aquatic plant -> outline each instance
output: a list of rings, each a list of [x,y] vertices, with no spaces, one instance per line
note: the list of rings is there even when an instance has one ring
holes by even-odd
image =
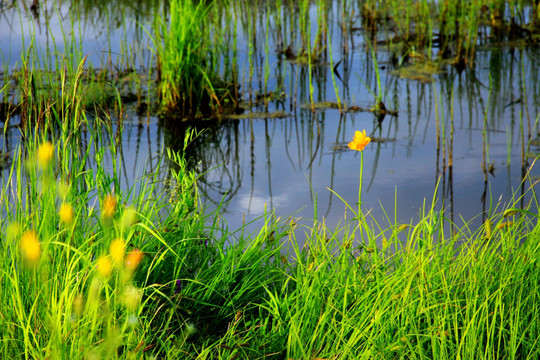
[[[225,41],[225,32],[219,21],[213,23],[212,14],[214,4],[210,3],[174,0],[169,3],[168,14],[159,15],[154,26],[154,43],[157,56],[158,74],[158,94],[163,113],[169,118],[186,119],[216,117],[221,116],[226,106],[230,106],[238,101],[235,89],[236,84],[228,84],[223,81],[219,72],[219,62],[218,58],[223,48],[227,48]]]
[[[490,41],[503,42],[519,42],[525,44],[533,44],[535,34],[538,30],[537,10],[533,4],[520,1],[496,1],[480,0],[464,3],[455,0],[445,1],[392,1],[388,2],[372,0],[363,3],[361,22],[365,25],[370,38],[374,40],[376,35],[385,33],[385,38],[382,42],[398,53],[401,58],[400,62],[407,61],[415,63],[436,60],[448,61],[461,70],[474,64],[477,48]]]

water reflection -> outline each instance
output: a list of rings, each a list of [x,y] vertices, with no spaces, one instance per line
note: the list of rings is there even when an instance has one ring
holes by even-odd
[[[209,208],[219,207],[224,219],[233,229],[273,209],[284,218],[292,214],[309,219],[317,218],[332,227],[344,217],[346,206],[330,189],[352,205],[357,200],[359,155],[345,148],[356,130],[366,129],[374,140],[364,151],[363,207],[379,220],[388,217],[404,223],[417,218],[425,200],[429,203],[434,195],[439,208],[446,209],[446,216],[457,223],[474,218],[477,226],[499,201],[510,201],[514,193],[521,196],[531,184],[524,179],[532,162],[531,154],[537,154],[539,92],[537,50],[502,47],[478,50],[474,67],[460,72],[452,67],[442,67],[443,71],[432,76],[434,82],[402,79],[395,71],[400,66],[393,53],[379,48],[375,62],[355,17],[344,14],[344,2],[329,1],[323,12],[315,7],[274,8],[275,3],[239,2],[223,20],[236,18],[235,47],[230,52],[243,93],[245,112],[242,117],[225,118],[206,127],[185,151],[191,166],[200,176],[199,186]],[[141,2],[139,10],[109,2],[94,6],[82,1],[78,6],[94,32],[84,38],[79,54],[99,54],[92,62],[97,69],[112,63],[124,69],[133,68],[144,74],[152,65],[142,28],[130,28],[123,18],[144,20],[157,8],[149,2]],[[182,151],[186,123],[175,128],[162,126],[150,107],[143,117],[133,105],[128,103],[118,117],[124,130],[117,152],[122,157],[121,178],[126,189],[147,172],[163,171],[163,151],[166,147]],[[397,116],[381,116],[369,111],[379,93],[388,110],[395,111]],[[5,151],[12,149],[18,142],[17,130],[6,127],[3,137]],[[10,40],[22,35],[13,31],[20,25],[13,16],[8,31]],[[46,31],[61,32],[60,21],[50,20]],[[61,10],[58,14],[71,14],[77,3]],[[51,39],[50,34],[37,41],[44,47]],[[305,55],[317,56],[316,61],[299,61]],[[100,14],[108,14],[107,26],[103,26]],[[529,175],[538,177],[539,171],[534,167]],[[51,12],[43,6],[39,17]],[[520,201],[524,206],[530,199],[524,195]],[[103,54],[116,54],[114,60]]]
[[[331,188],[353,205],[357,195],[359,158],[355,153],[342,150],[356,129],[366,128],[375,140],[365,151],[364,204],[377,218],[383,218],[382,205],[390,217],[402,222],[417,218],[425,198],[429,204],[434,194],[438,200],[438,208],[447,209],[446,216],[456,224],[475,218],[472,227],[479,225],[499,202],[511,201],[514,192],[520,197],[531,184],[523,179],[531,163],[526,150],[529,140],[538,136],[535,123],[538,115],[538,86],[535,82],[537,71],[533,61],[535,50],[510,53],[501,51],[480,53],[475,68],[460,74],[451,69],[437,76],[437,81],[432,84],[400,79],[384,70],[386,97],[393,108],[399,112],[399,117],[386,117],[381,123],[371,112],[340,112],[334,108],[311,112],[309,108],[295,107],[292,99],[276,104],[276,108],[293,109],[291,117],[281,119],[241,119],[234,137],[219,145],[234,148],[238,155],[233,165],[240,181],[234,184],[234,197],[221,209],[227,212],[226,218],[234,227],[259,215],[265,201],[267,209],[275,207],[279,215],[286,216],[299,210],[298,215],[307,218],[324,217],[327,224],[336,224],[344,215],[345,205],[326,189]],[[340,88],[340,96],[348,102],[368,107],[373,98],[362,82]],[[330,69],[326,67],[326,78],[313,75],[316,98],[326,100],[335,96],[328,86]],[[355,56],[362,58],[352,70],[359,78],[373,80],[369,67],[370,55],[358,51]],[[301,83],[308,81],[297,66],[292,65],[289,77]],[[308,103],[308,92],[299,90],[298,103]],[[493,58],[497,58],[501,66],[494,76]],[[229,162],[225,160],[208,166],[222,164],[230,174]],[[209,177],[219,179],[219,167]],[[208,196],[215,199],[219,195],[207,189]],[[538,177],[538,169],[532,168],[531,174]],[[521,200],[523,205],[530,199],[525,195]],[[313,209],[316,204],[318,209],[316,215]],[[224,182],[220,180],[222,194]]]

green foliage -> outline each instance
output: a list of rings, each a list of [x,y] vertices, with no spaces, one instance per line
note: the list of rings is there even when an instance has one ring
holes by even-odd
[[[273,292],[266,307],[277,324],[277,330],[288,334],[286,358],[455,358],[459,357],[488,359],[511,358],[534,358],[538,355],[537,344],[540,339],[539,325],[534,320],[538,315],[539,295],[536,259],[540,249],[536,240],[538,236],[538,215],[520,211],[515,222],[510,223],[500,214],[485,223],[496,224],[487,236],[485,228],[467,236],[464,228],[445,239],[443,226],[446,222],[439,213],[431,211],[417,225],[399,226],[395,225],[376,233],[363,222],[355,231],[363,231],[380,243],[378,247],[366,247],[363,242],[355,243],[352,230],[346,227],[334,231],[321,228],[311,236],[303,250],[295,250],[288,289]]]
[[[87,60],[75,51],[66,62],[58,60],[60,76],[40,71],[25,62],[19,80],[21,115],[27,123],[40,125],[25,128],[23,141],[12,155],[11,167],[0,192],[0,358],[53,359],[130,359],[134,358],[197,359],[269,358],[282,359],[456,359],[534,359],[540,357],[540,293],[538,205],[533,183],[530,190],[534,203],[528,208],[519,207],[520,199],[498,211],[493,211],[478,230],[467,224],[458,230],[433,203],[424,207],[418,220],[404,225],[389,221],[385,226],[363,213],[360,182],[357,205],[346,205],[355,218],[332,230],[316,222],[304,229],[266,213],[260,232],[249,234],[243,228],[233,232],[218,225],[219,208],[213,219],[200,203],[196,174],[189,171],[183,155],[167,151],[168,162],[127,189],[120,183],[117,142],[122,135],[121,122],[114,133],[110,117],[87,119],[82,81]],[[206,102],[214,113],[227,96],[228,86],[221,87],[213,53],[222,40],[215,26],[222,20],[209,3],[171,2],[169,22],[157,20],[161,38],[156,43],[160,64],[160,96],[166,107],[184,109],[183,116],[198,116]],[[475,2],[459,10],[446,2],[438,3],[448,19],[448,39],[460,37],[464,28],[476,29],[479,21],[469,15],[484,9]],[[321,0],[317,39],[311,44],[309,20],[301,19],[301,42],[311,67],[327,47],[324,4]],[[411,12],[396,5],[394,17],[404,38],[412,39],[411,25],[427,14],[428,2],[408,2]],[[464,58],[472,56],[476,40],[473,34],[460,39]],[[381,2],[365,1],[364,16],[382,10]],[[303,1],[298,13],[308,15],[310,7]],[[382,98],[381,81],[377,73],[377,100]],[[489,3],[492,14],[502,3]],[[523,4],[517,3],[508,11],[517,12]],[[196,135],[188,132],[186,146]],[[432,23],[416,29],[432,29]]]
[[[50,148],[42,135],[35,134],[14,156],[10,181],[1,189],[2,211],[7,215],[0,223],[3,236],[0,267],[0,324],[2,357],[126,359],[155,356],[159,358],[409,358],[537,358],[540,329],[537,323],[540,294],[537,260],[540,256],[538,214],[514,205],[492,214],[481,228],[472,232],[466,226],[448,235],[452,224],[433,206],[425,208],[417,223],[401,224],[391,223],[385,228],[351,205],[354,219],[332,230],[319,223],[307,228],[305,239],[297,239],[301,230],[294,222],[283,223],[268,215],[259,233],[233,232],[209,224],[208,216],[198,202],[197,177],[188,171],[183,156],[169,152],[169,158],[175,165],[164,179],[157,173],[141,180],[137,187],[122,191],[115,173],[107,174],[100,165],[91,170],[84,163],[94,156],[97,165],[107,153],[115,154],[113,138],[92,133],[90,147],[78,158],[72,157],[78,143],[68,133],[59,138],[49,131]],[[144,256],[141,263],[133,262],[135,248]],[[35,251],[29,232],[39,240],[39,251]],[[60,210],[63,203],[72,206],[73,213]]]
[[[220,78],[219,69],[219,56],[222,48],[227,48],[224,37],[225,31],[212,3],[175,0],[170,2],[170,7],[167,15],[158,16],[154,28],[156,35],[154,40],[158,61],[158,91],[160,102],[165,113],[170,116],[174,114],[176,118],[196,118],[216,116],[220,116],[226,103],[237,101],[235,91],[235,84],[227,84]]]
[[[533,2],[513,1],[474,0],[465,3],[458,0],[436,1],[420,0],[398,1],[388,1],[370,0],[363,3],[362,21],[372,39],[379,33],[386,33],[385,42],[391,44],[401,62],[405,60],[415,62],[433,61],[432,54],[433,49],[437,49],[437,60],[449,59],[459,68],[470,67],[474,62],[476,52],[480,44],[490,41],[532,44],[536,42],[535,38],[538,34],[538,9]]]

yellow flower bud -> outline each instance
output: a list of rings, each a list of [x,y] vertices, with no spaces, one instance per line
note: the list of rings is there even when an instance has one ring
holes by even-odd
[[[40,258],[41,254],[41,246],[38,239],[36,234],[32,229],[23,233],[21,237],[20,245],[23,257],[31,263],[34,264],[38,262]]]
[[[125,251],[125,243],[123,239],[121,238],[116,238],[111,242],[110,247],[110,254],[113,260],[116,264],[121,264],[123,260]]]
[[[96,277],[94,277],[90,285],[88,293],[87,304],[87,309],[91,309],[97,305],[98,301],[99,301],[102,288],[102,283],[100,279]]]
[[[48,166],[52,162],[54,155],[54,146],[49,141],[42,143],[38,148],[36,153],[36,157],[37,163],[41,168],[44,168]]]
[[[105,217],[110,218],[114,216],[116,210],[116,206],[117,202],[115,196],[111,194],[108,194],[103,201],[102,215]]]
[[[101,256],[97,261],[96,267],[100,275],[104,276],[102,277],[109,277],[112,271],[112,266],[111,262],[107,256]]]
[[[72,305],[72,310],[75,315],[80,316],[81,316],[84,310],[84,299],[82,294],[79,294],[74,297]]]
[[[125,262],[125,266],[128,271],[133,272],[135,271],[142,260],[144,255],[140,250],[136,249],[132,251],[131,251],[127,254]]]
[[[59,213],[60,221],[65,224],[68,225],[72,223],[74,216],[74,212],[73,208],[70,204],[64,203],[60,205]]]
[[[11,240],[18,239],[21,234],[22,229],[21,225],[17,222],[14,222],[9,224],[6,230],[6,234],[7,238]]]
[[[68,183],[64,181],[60,181],[57,185],[57,196],[58,194],[59,198],[64,199],[66,198],[69,192],[69,187]]]
[[[125,305],[127,309],[134,311],[138,308],[142,295],[140,290],[133,286],[129,285],[125,287],[123,296],[123,300]]]
[[[133,206],[128,206],[125,210],[122,217],[122,224],[124,227],[126,229],[133,225],[137,220],[137,214]]]

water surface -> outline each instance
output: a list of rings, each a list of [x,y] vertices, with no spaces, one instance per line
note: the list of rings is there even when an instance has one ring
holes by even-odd
[[[335,193],[354,208],[357,200],[361,154],[346,148],[356,130],[365,130],[374,139],[363,152],[362,207],[379,221],[387,216],[403,224],[417,220],[424,203],[436,198],[438,208],[447,209],[445,215],[459,225],[464,220],[477,227],[495,205],[521,196],[531,183],[522,179],[540,150],[537,129],[539,91],[537,49],[521,49],[507,45],[479,47],[474,67],[460,72],[453,66],[443,66],[430,82],[401,78],[391,53],[381,46],[377,51],[377,64],[373,59],[361,30],[345,30],[339,2],[331,2],[327,12],[328,36],[332,49],[322,61],[312,66],[286,58],[281,50],[289,43],[296,52],[299,45],[294,14],[290,14],[290,23],[277,21],[274,12],[262,8],[252,13],[253,19],[239,13],[232,14],[237,20],[236,44],[231,46],[244,100],[252,103],[241,116],[223,119],[203,132],[188,151],[195,169],[201,173],[200,188],[209,211],[218,207],[223,219],[232,230],[273,210],[282,218],[293,216],[323,221],[332,228],[347,216],[345,203]],[[77,39],[75,48],[83,55],[90,54],[89,64],[98,69],[114,63],[120,69],[132,68],[144,78],[153,65],[151,43],[142,29],[151,22],[152,7],[148,5],[139,12],[132,8],[116,14],[108,6],[82,11],[83,22],[71,26],[74,4],[65,3],[48,11],[48,27],[39,19],[26,10],[3,9],[0,24],[0,48],[6,74],[18,67],[22,52],[32,38],[43,57],[69,53],[72,36]],[[166,147],[181,149],[181,129],[164,128],[154,112],[137,115],[133,104],[127,103],[122,123],[124,127],[120,153],[124,162],[120,176],[126,188],[146,173],[155,171]],[[346,111],[345,108],[368,109],[375,105],[374,93],[382,92],[385,106],[398,114],[381,118],[370,111]],[[16,129],[4,134],[4,149],[12,148],[17,141]],[[309,12],[313,25],[312,39],[321,16],[313,4]],[[534,181],[540,175],[537,165],[528,173]],[[96,17],[100,11],[111,12],[108,17]],[[255,229],[263,223],[260,219],[249,227]],[[341,111],[334,106],[339,103],[345,106]],[[378,89],[377,71],[382,79]],[[530,200],[527,194],[521,203]]]

